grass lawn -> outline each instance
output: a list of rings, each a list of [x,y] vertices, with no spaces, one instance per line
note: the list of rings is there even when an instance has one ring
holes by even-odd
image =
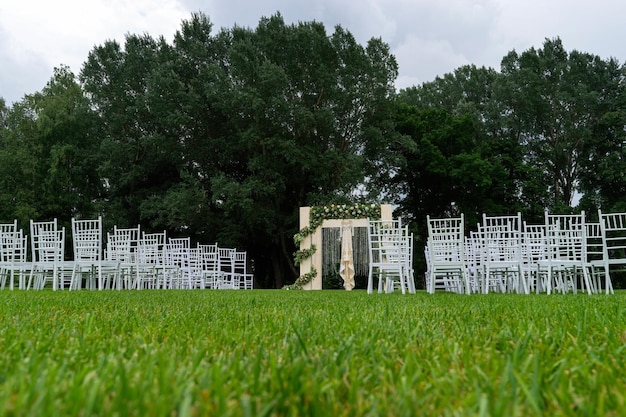
[[[626,292],[606,295],[458,295],[452,294],[368,295],[363,291],[158,291],[90,292],[0,291],[0,415],[142,416],[201,415],[249,416],[367,416],[463,415],[496,416],[624,415],[626,406]]]

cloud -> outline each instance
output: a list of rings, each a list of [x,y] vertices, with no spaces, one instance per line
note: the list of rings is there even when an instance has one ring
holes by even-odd
[[[623,46],[624,30],[623,18],[626,14],[626,2],[619,2],[612,0],[596,0],[592,2],[584,0],[501,0],[496,11],[496,24],[493,34],[492,48],[505,53],[514,49],[521,52],[532,47],[541,48],[545,39],[560,37],[567,51],[576,50],[597,55],[604,59],[621,55],[621,63],[624,58],[624,50]]]
[[[34,81],[39,81],[42,87],[46,81],[52,72],[47,69],[47,65],[41,56],[33,51],[22,50],[16,43],[11,42],[11,38],[9,33],[0,27],[0,96],[6,99],[8,104],[21,96],[32,87]]]
[[[411,74],[409,75],[400,75],[396,83],[396,87],[400,89],[433,80],[433,74],[443,74],[461,66],[472,63],[462,52],[457,51],[454,46],[448,41],[441,39],[430,40],[418,38],[414,36],[410,36],[400,45],[394,49],[394,53],[398,62],[399,67],[404,69],[403,74]]]
[[[324,24],[329,34],[339,25],[353,34],[359,43],[364,44],[372,37],[379,37],[389,44],[399,63],[398,86],[404,87],[427,81],[454,71],[459,65],[472,64],[499,69],[501,59],[511,50],[524,51],[531,47],[540,48],[545,38],[560,37],[567,51],[575,49],[599,55],[603,58],[616,57],[624,62],[624,26],[621,21],[626,13],[626,3],[608,0],[473,0],[181,0],[4,0],[0,6],[0,93],[9,102],[17,100],[21,95],[41,90],[52,75],[53,66],[66,64],[77,74],[92,48],[112,38],[122,43],[127,33],[139,34],[148,33],[155,38],[162,35],[169,40],[180,27],[181,21],[189,18],[192,12],[201,11],[208,15],[215,26],[215,31],[237,25],[254,29],[261,18],[280,12],[287,23],[315,20]]]
[[[24,86],[23,77],[31,78],[29,84],[37,86],[35,90],[23,89],[21,93],[32,93],[42,88],[53,74],[53,68],[62,64],[67,65],[77,74],[86,60],[90,49],[110,39],[115,39],[123,43],[126,33],[150,33],[153,37],[164,36],[171,38],[180,25],[181,20],[189,17],[189,13],[176,0],[136,0],[132,1],[116,0],[59,0],[55,1],[39,0],[23,0],[7,3],[0,8],[0,42],[3,67],[12,69],[3,69],[0,84],[0,95],[8,97],[9,101],[18,99],[14,92],[18,85]]]

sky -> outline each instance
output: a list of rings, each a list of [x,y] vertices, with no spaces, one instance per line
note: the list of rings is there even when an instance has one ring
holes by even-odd
[[[236,25],[254,29],[261,18],[280,12],[286,23],[315,21],[324,23],[329,36],[337,24],[352,33],[360,44],[364,45],[373,37],[380,38],[389,45],[398,62],[400,72],[395,86],[400,89],[431,81],[464,65],[471,64],[499,69],[502,58],[510,51],[522,52],[532,47],[540,49],[546,38],[560,38],[567,51],[577,50],[598,55],[604,59],[614,58],[623,64],[626,60],[626,25],[622,22],[626,12],[626,2],[617,0],[295,0],[0,0],[0,95],[9,105],[26,95],[41,91],[52,76],[54,67],[66,64],[77,76],[91,49],[113,38],[123,44],[126,34],[148,34],[155,38],[163,36],[170,42],[183,21],[190,18],[192,13],[200,11],[210,17],[216,31]]]

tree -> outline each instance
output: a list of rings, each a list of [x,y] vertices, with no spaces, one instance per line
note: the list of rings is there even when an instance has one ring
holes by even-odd
[[[98,192],[99,180],[91,168],[94,164],[94,147],[89,135],[90,116],[88,102],[69,68],[63,66],[54,69],[54,75],[41,92],[26,96],[9,110],[6,117],[6,131],[0,156],[3,173],[0,183],[0,191],[9,203],[3,210],[3,218],[17,218],[23,223],[27,223],[29,219],[58,218],[68,223],[71,216],[94,215],[92,203]]]
[[[401,91],[398,98],[401,105],[408,105],[413,108],[411,118],[421,118],[427,114],[427,110],[440,111],[439,118],[427,117],[431,124],[427,128],[437,132],[453,123],[458,124],[462,119],[465,126],[465,133],[456,129],[447,129],[448,134],[471,135],[471,152],[491,167],[481,173],[489,185],[488,190],[481,190],[469,183],[460,189],[461,193],[469,193],[468,198],[447,196],[449,206],[451,198],[462,201],[472,218],[479,216],[484,212],[494,215],[511,213],[516,211],[533,212],[533,199],[522,197],[526,195],[536,197],[537,193],[525,193],[533,184],[532,168],[524,163],[524,148],[518,141],[518,137],[501,118],[502,107],[499,97],[499,87],[503,81],[501,76],[493,69],[463,66],[450,73],[424,84]],[[402,120],[406,115],[406,109],[400,112],[400,125],[405,124]],[[417,218],[418,222],[425,222],[425,215]],[[440,210],[436,210],[430,215],[443,214]],[[474,171],[470,171],[468,178],[473,178]],[[417,153],[423,152],[418,146]],[[473,181],[478,185],[483,181]],[[402,191],[396,195],[406,195]],[[538,212],[543,215],[542,207]]]
[[[0,141],[3,137],[6,129],[6,123],[8,111],[9,110],[4,99],[5,98],[0,97]]]
[[[36,174],[38,163],[35,156],[31,150],[35,143],[36,129],[31,109],[28,105],[28,98],[24,98],[21,102],[16,103],[6,112],[5,127],[2,137],[2,146],[0,150],[0,202],[1,218],[7,221],[17,219],[22,224],[27,224],[30,218],[37,218],[39,214],[36,197],[40,189],[40,183]]]
[[[100,120],[99,133],[104,140],[99,171],[107,184],[106,203],[113,218],[129,222],[146,221],[153,227],[165,226],[194,233],[196,239],[210,240],[247,250],[254,261],[255,274],[263,286],[280,286],[296,277],[292,254],[299,206],[350,197],[352,192],[375,168],[376,162],[367,158],[366,151],[376,141],[382,141],[389,122],[387,104],[398,69],[386,43],[373,38],[365,48],[357,44],[351,34],[338,27],[330,37],[322,24],[313,22],[287,26],[280,15],[262,19],[255,30],[237,27],[213,35],[210,20],[201,13],[184,22],[171,45],[147,37],[127,36],[124,48],[112,41],[93,49],[80,75]]]
[[[99,118],[96,133],[101,139],[98,173],[106,185],[105,192],[100,202],[107,222],[123,226],[130,226],[142,223],[152,229],[165,229],[174,234],[194,230],[196,225],[190,223],[195,218],[189,213],[196,213],[197,204],[187,205],[189,198],[188,193],[194,194],[195,183],[184,179],[183,143],[184,135],[181,131],[177,117],[180,112],[176,94],[178,85],[172,69],[172,51],[163,38],[154,39],[147,35],[127,35],[123,49],[116,41],[109,41],[91,51],[81,73],[81,79]]]
[[[626,210],[626,67],[618,64],[616,60],[601,61],[596,57],[596,68],[593,74],[593,88],[597,95],[597,101],[596,116],[598,122],[594,124],[589,140],[585,142],[580,163],[580,177],[579,189],[582,193],[580,208],[593,213],[598,208],[602,208],[605,212]]]
[[[280,15],[262,19],[255,32],[237,27],[230,32],[231,44],[229,59],[233,83],[228,99],[232,130],[222,155],[231,155],[225,160],[236,162],[225,167],[211,182],[214,201],[220,201],[223,218],[236,221],[228,228],[244,231],[253,243],[251,250],[257,260],[268,259],[267,265],[257,261],[259,277],[276,278],[275,286],[280,286],[297,275],[293,267],[293,236],[296,231],[298,206],[317,204],[339,198],[348,198],[355,187],[363,182],[369,163],[363,152],[371,141],[382,139],[380,121],[376,113],[393,91],[393,81],[397,74],[396,64],[386,44],[374,39],[364,48],[357,44],[351,34],[338,27],[329,38],[322,24],[314,23],[285,24]]]
[[[495,167],[499,167],[499,174],[493,177],[492,204],[487,205],[490,213],[497,214],[503,210],[522,212],[529,221],[541,221],[544,209],[561,212],[570,211],[576,191],[584,193],[581,208],[592,209],[601,205],[613,207],[619,199],[619,189],[625,189],[621,177],[622,167],[620,149],[624,134],[623,96],[624,86],[623,69],[613,60],[603,60],[591,54],[574,51],[567,53],[559,38],[545,41],[542,49],[531,49],[520,54],[513,50],[503,58],[500,75],[491,69],[464,66],[432,82],[404,90],[400,95],[401,101],[421,108],[442,108],[455,115],[470,115],[476,125],[482,154]],[[604,176],[598,177],[598,169],[602,170]]]
[[[409,219],[418,222],[420,232],[425,233],[426,215],[437,216],[457,215],[462,212],[469,216],[468,223],[475,222],[489,200],[489,193],[493,186],[493,166],[481,153],[481,147],[476,141],[476,128],[470,116],[454,116],[442,109],[427,109],[421,110],[411,106],[401,105],[398,111],[397,128],[400,133],[411,138],[415,145],[403,152],[406,163],[394,179],[398,185],[399,205],[399,212]]]
[[[528,147],[527,163],[539,167],[545,177],[545,183],[552,196],[546,206],[555,211],[565,211],[570,207],[580,178],[581,162],[585,160],[586,143],[591,140],[602,115],[599,99],[612,84],[609,78],[602,75],[606,70],[608,64],[596,56],[576,51],[569,53],[564,49],[561,39],[546,39],[541,50],[532,48],[518,55],[514,50],[502,60],[502,72],[504,80],[502,99],[505,106],[505,115],[520,134],[520,143]]]

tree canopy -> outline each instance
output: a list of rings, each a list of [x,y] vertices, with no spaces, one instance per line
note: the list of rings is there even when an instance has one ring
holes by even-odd
[[[255,274],[267,286],[281,286],[297,275],[293,263],[293,236],[297,230],[298,207],[336,199],[349,199],[353,190],[376,168],[366,151],[384,138],[385,129],[390,129],[387,103],[394,92],[397,65],[386,44],[379,39],[371,39],[365,47],[358,44],[350,33],[338,26],[329,36],[321,23],[313,22],[287,25],[279,14],[261,19],[256,30],[236,27],[214,33],[209,18],[199,13],[183,23],[172,44],[146,36],[128,35],[123,47],[112,40],[92,50],[80,76],[93,111],[95,124],[89,133],[100,141],[98,173],[105,182],[101,208],[109,220],[119,224],[146,223],[152,228],[188,234],[199,240],[212,240],[246,249],[255,261]]]

